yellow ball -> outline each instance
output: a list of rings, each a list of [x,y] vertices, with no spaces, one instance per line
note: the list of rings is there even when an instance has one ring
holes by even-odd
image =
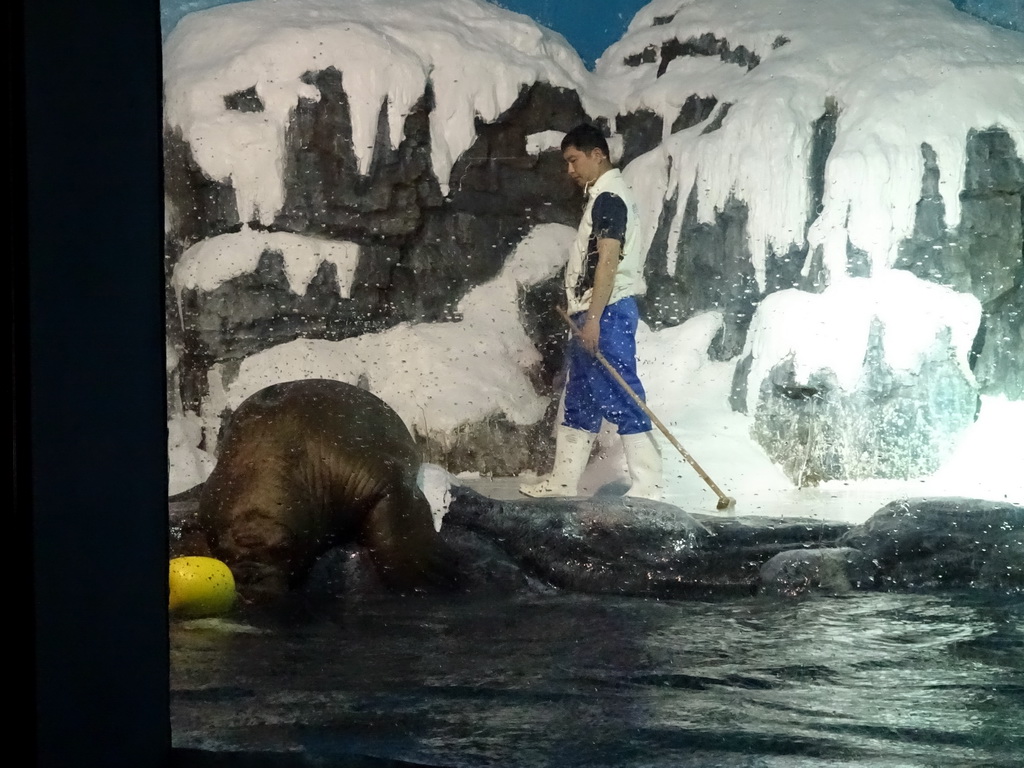
[[[197,618],[218,615],[230,610],[236,599],[235,579],[226,564],[219,560],[207,557],[191,556],[171,559],[169,573],[169,610],[173,615],[185,618]]]

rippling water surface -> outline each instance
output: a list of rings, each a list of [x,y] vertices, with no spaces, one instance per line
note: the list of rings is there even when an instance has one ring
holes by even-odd
[[[442,766],[667,766],[1024,766],[1024,600],[1016,596],[858,594],[844,598],[811,598],[798,601],[756,599],[703,603],[570,596],[452,600],[392,599],[333,609],[315,618],[247,617],[241,622],[188,622],[171,626],[173,744],[183,748],[303,752],[309,759],[326,760],[352,754]]]

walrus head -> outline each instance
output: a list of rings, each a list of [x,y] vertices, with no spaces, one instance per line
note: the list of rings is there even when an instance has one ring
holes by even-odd
[[[211,548],[231,569],[244,601],[259,602],[284,594],[299,584],[316,554],[303,547],[297,553],[294,533],[278,514],[258,506],[251,506],[236,512],[232,526],[212,533],[210,537]]]

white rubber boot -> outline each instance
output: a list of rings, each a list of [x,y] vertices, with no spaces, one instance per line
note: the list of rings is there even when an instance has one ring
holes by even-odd
[[[621,436],[632,485],[625,495],[632,497],[661,500],[663,483],[662,470],[662,458],[652,430],[647,432]]]
[[[521,493],[535,498],[556,497],[569,497],[578,495],[578,483],[588,462],[595,437],[595,433],[576,429],[560,425],[556,433],[555,457],[552,472],[536,484],[522,484],[519,489]]]

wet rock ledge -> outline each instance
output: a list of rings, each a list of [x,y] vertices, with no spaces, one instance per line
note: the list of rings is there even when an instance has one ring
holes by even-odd
[[[913,498],[891,501],[861,526],[805,519],[688,514],[670,504],[625,498],[500,501],[484,497],[467,488],[457,487],[442,531],[471,564],[467,571],[493,583],[497,574],[521,571],[536,583],[569,591],[674,598],[703,598],[757,594],[797,595],[812,592],[837,594],[857,590],[923,591],[947,589],[980,589],[1024,593],[1024,506],[969,498]]]
[[[502,500],[492,499],[464,486],[454,486],[441,534],[455,551],[469,591],[502,593],[555,591],[677,599],[703,599],[763,595],[842,594],[857,590],[911,591],[972,590],[1024,593],[1024,505],[966,498],[909,498],[890,501],[862,525],[807,519],[690,514],[667,503],[621,497]],[[351,598],[382,591],[368,556],[356,545],[329,550],[313,569],[306,590]],[[195,497],[171,500],[170,555],[209,554],[195,520]]]

